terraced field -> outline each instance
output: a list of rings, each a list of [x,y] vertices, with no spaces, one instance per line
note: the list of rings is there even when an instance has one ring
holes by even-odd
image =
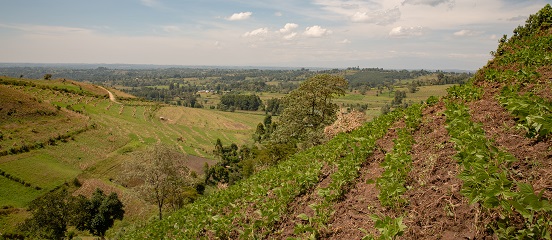
[[[239,145],[251,143],[251,136],[257,124],[263,120],[264,115],[219,112],[215,110],[195,109],[180,107],[171,107],[150,102],[141,101],[124,95],[115,102],[109,99],[106,90],[93,85],[66,80],[34,80],[0,77],[0,174],[0,205],[16,214],[7,215],[0,214],[0,233],[11,227],[24,216],[24,211],[18,211],[34,199],[77,178],[92,191],[97,187],[118,189],[126,204],[133,205],[127,213],[128,220],[138,217],[148,219],[148,205],[139,201],[129,192],[111,181],[120,175],[122,162],[131,157],[132,152],[137,151],[152,143],[161,142],[178,146],[183,151],[191,155],[189,164],[193,171],[200,173],[205,162],[212,165],[216,162],[213,154],[214,144],[219,137],[226,145],[233,142]]]

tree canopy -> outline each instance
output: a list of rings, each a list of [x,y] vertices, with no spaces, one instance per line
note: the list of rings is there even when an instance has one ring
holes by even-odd
[[[29,211],[33,215],[21,225],[20,230],[26,234],[26,237],[34,239],[64,239],[68,226],[75,226],[77,230],[88,231],[96,236],[104,237],[107,230],[114,225],[115,220],[122,220],[125,212],[123,204],[119,199],[117,193],[112,193],[107,196],[98,188],[89,200],[80,194],[78,197],[71,196],[65,188],[50,192],[32,202],[29,207]]]
[[[307,141],[310,144],[314,144],[320,139],[317,137],[322,135],[322,131],[325,126],[329,125],[335,121],[338,105],[332,102],[335,97],[344,95],[348,85],[347,81],[343,77],[327,74],[321,74],[308,79],[299,86],[299,88],[291,92],[282,100],[285,107],[280,118],[280,123],[276,131],[275,138],[276,142],[285,142],[290,140],[294,140],[298,142],[303,142]]]

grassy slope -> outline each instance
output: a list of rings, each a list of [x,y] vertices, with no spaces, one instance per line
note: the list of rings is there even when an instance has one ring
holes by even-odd
[[[421,123],[411,134],[414,141],[410,152],[411,162],[400,198],[403,203],[390,207],[383,206],[379,199],[381,186],[373,184],[383,171],[381,162],[396,158],[390,154],[403,125],[411,118],[400,119],[385,136],[380,135],[374,149],[369,149],[363,165],[347,170],[347,159],[358,152],[348,148],[354,146],[368,146],[358,130],[349,135],[340,135],[325,145],[300,153],[282,163],[209,198],[190,205],[162,221],[157,221],[130,233],[127,238],[145,237],[162,238],[196,237],[221,238],[251,237],[284,239],[289,237],[343,239],[359,239],[371,234],[378,236],[395,223],[395,231],[402,227],[405,239],[421,238],[468,239],[496,238],[497,234],[511,238],[525,234],[535,234],[539,231],[552,232],[551,209],[546,210],[547,199],[552,199],[552,142],[550,134],[534,138],[528,137],[523,129],[517,128],[524,118],[506,111],[497,100],[503,86],[517,86],[520,93],[529,93],[551,105],[552,47],[552,10],[549,5],[530,20],[525,28],[517,29],[517,34],[499,46],[495,58],[478,72],[471,85],[451,91],[455,94],[448,96],[447,105],[443,99],[435,105],[425,107]],[[470,140],[465,142],[458,140],[473,133],[457,136],[457,129],[448,129],[444,126],[457,126],[452,121],[455,114],[464,118],[458,124],[470,124],[484,143],[473,150],[461,144],[477,143]],[[466,165],[469,158],[483,159],[489,171],[485,177],[469,178]],[[295,177],[301,179],[308,174],[308,184],[299,186],[300,192],[288,192],[288,186],[297,183],[287,178],[274,178],[279,171],[290,173],[303,172]],[[466,197],[469,189],[475,187],[485,198]],[[523,205],[536,200],[540,191],[542,209],[535,215],[538,205]],[[352,182],[336,182],[346,176],[356,176],[360,178]],[[549,109],[540,111],[537,116],[551,119]],[[495,152],[487,155],[470,154],[469,151]],[[377,215],[386,222],[373,220],[372,213]],[[472,98],[476,90],[481,88],[481,93]],[[523,209],[533,209],[527,213],[519,214]],[[453,108],[464,105],[462,112]],[[505,165],[504,158],[514,162]],[[535,235],[524,235],[528,238],[539,238]],[[313,165],[303,165],[308,159]],[[538,216],[542,220],[530,222]],[[529,106],[537,104],[530,99]],[[473,182],[466,186],[463,180]],[[509,226],[508,232],[503,232],[505,226]],[[392,236],[399,233],[386,232]],[[497,186],[501,189],[492,193]],[[281,205],[273,203],[283,201]]]
[[[32,149],[28,152],[0,156],[0,169],[30,185],[28,187],[0,175],[0,206],[24,207],[33,199],[77,177],[85,184],[89,182],[98,187],[113,185],[108,179],[116,179],[120,171],[120,163],[130,157],[131,152],[139,150],[149,144],[160,142],[177,145],[184,151],[195,156],[214,158],[212,154],[214,143],[218,137],[226,144],[234,142],[240,145],[250,143],[253,129],[265,116],[252,114],[228,113],[212,110],[159,106],[149,102],[141,102],[127,97],[121,100],[122,104],[113,103],[108,99],[105,90],[89,84],[60,80],[51,81],[19,79],[0,77],[0,103],[0,131],[2,135],[0,142],[0,152],[21,146],[42,143],[37,149]],[[86,131],[72,136],[62,141],[56,140],[52,146],[48,140],[87,127]],[[141,207],[129,208],[127,217],[143,214],[146,219],[149,215],[142,212],[148,208],[141,203]],[[16,215],[7,216],[1,215],[2,221],[17,221],[24,212],[15,211]],[[123,194],[128,203],[137,202],[131,194]],[[190,163],[196,171],[200,171],[203,164]],[[0,231],[5,227],[14,226],[1,224]],[[159,116],[163,116],[168,120],[160,121]],[[182,137],[184,142],[177,141],[177,137]],[[195,157],[193,161],[206,161]]]

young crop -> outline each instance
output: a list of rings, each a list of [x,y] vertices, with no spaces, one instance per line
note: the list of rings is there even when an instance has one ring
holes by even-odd
[[[474,85],[472,80],[467,83],[466,84],[453,86],[447,89],[448,97],[450,99],[461,99],[465,101],[471,101],[475,100],[480,99],[483,94],[483,89]]]
[[[314,210],[315,214],[309,221],[308,227],[302,224],[296,226],[296,232],[302,236],[318,236],[320,232],[324,230],[333,213],[333,204],[338,200],[344,196],[352,182],[358,177],[359,171],[362,164],[373,150],[377,140],[385,135],[392,124],[401,117],[404,116],[404,111],[394,111],[386,115],[383,115],[348,135],[342,133],[333,139],[339,139],[334,149],[339,153],[334,157],[324,159],[330,163],[336,165],[338,170],[331,175],[332,180],[328,187],[319,189],[318,194],[323,198],[322,202],[309,206]]]
[[[402,236],[406,227],[402,221],[403,217],[396,218],[392,218],[387,216],[371,215],[372,220],[375,222],[375,228],[380,232],[380,236],[376,238],[371,234],[369,234],[365,229],[360,229],[367,234],[362,240],[389,240],[396,239],[397,236]]]
[[[469,199],[470,203],[480,203],[484,209],[496,210],[504,216],[492,226],[495,233],[502,239],[550,238],[551,219],[552,209],[550,202],[535,194],[531,185],[514,181],[509,177],[510,173],[505,169],[506,165],[517,160],[511,154],[504,152],[493,146],[492,142],[486,139],[484,131],[480,125],[471,121],[469,109],[466,105],[448,102],[445,114],[447,118],[447,128],[458,152],[455,156],[464,169],[458,177],[464,182],[461,193]],[[521,215],[525,220],[521,226],[513,224],[516,214]],[[518,191],[514,191],[517,186]]]
[[[552,104],[539,97],[528,94],[523,95],[519,95],[515,89],[510,87],[505,87],[498,98],[500,102],[507,110],[518,118],[519,126],[527,131],[528,138],[529,137],[545,138],[552,133]]]
[[[376,185],[380,191],[378,197],[382,205],[388,207],[395,209],[408,202],[400,196],[407,190],[406,185],[406,178],[410,172],[412,159],[410,153],[414,141],[412,136],[412,132],[417,129],[421,121],[422,115],[422,105],[414,105],[404,111],[406,112],[404,119],[406,127],[402,129],[398,130],[398,138],[394,140],[394,146],[392,151],[385,155],[385,159],[381,164],[384,169],[381,177],[376,180]]]

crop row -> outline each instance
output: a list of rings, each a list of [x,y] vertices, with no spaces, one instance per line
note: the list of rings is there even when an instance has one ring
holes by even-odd
[[[545,100],[539,97],[528,94],[523,95],[519,95],[516,89],[512,87],[505,87],[498,98],[501,104],[511,113],[517,117],[519,126],[526,130],[528,137],[546,138],[552,132],[552,103]]]
[[[24,144],[20,146],[16,146],[6,150],[0,152],[0,156],[13,155],[28,152],[32,150],[44,148],[47,145],[56,145],[58,141],[66,142],[70,139],[72,139],[76,136],[82,133],[92,129],[96,129],[96,124],[92,123],[91,125],[87,125],[86,127],[69,132],[59,135],[59,134],[55,137],[51,137],[44,142],[37,142],[33,144]]]
[[[300,214],[298,217],[308,221],[308,224],[297,224],[294,232],[302,237],[317,238],[320,233],[326,229],[328,221],[333,213],[333,204],[344,196],[348,191],[350,186],[358,176],[361,166],[372,152],[376,145],[376,141],[384,136],[387,132],[391,125],[405,114],[403,110],[397,110],[381,116],[377,120],[365,125],[360,129],[349,134],[343,134],[336,136],[336,140],[325,146],[326,149],[331,149],[332,155],[324,158],[325,161],[337,167],[336,171],[330,175],[331,181],[327,187],[319,189],[318,194],[322,199],[322,201],[309,206],[314,210],[314,216],[309,218],[306,214]]]
[[[161,221],[150,223],[147,228],[136,230],[125,237],[132,239],[139,238],[176,238],[193,239],[202,236],[208,236],[216,238],[262,238],[273,232],[274,224],[279,221],[281,216],[286,214],[288,205],[298,196],[305,193],[319,182],[322,166],[336,164],[339,170],[332,175],[332,184],[320,192],[328,202],[339,198],[344,193],[346,188],[356,177],[361,164],[371,152],[375,145],[375,141],[383,136],[394,121],[404,114],[400,112],[395,112],[380,117],[349,134],[340,134],[326,144],[318,146],[297,154],[275,166],[252,176],[247,179],[186,206],[181,210]]]
[[[470,101],[477,100],[481,98],[483,94],[483,89],[473,84],[473,79],[469,80],[466,84],[453,86],[447,89],[447,97],[450,99],[460,99],[466,101]]]
[[[398,130],[397,133],[398,137],[394,141],[394,145],[393,150],[385,155],[385,158],[381,165],[384,169],[383,175],[376,180],[376,185],[380,192],[378,198],[382,206],[390,208],[396,211],[406,204],[408,201],[401,196],[407,191],[406,181],[411,168],[412,159],[410,154],[414,140],[412,134],[419,126],[421,122],[423,105],[416,104],[406,109],[405,120],[405,127]],[[380,216],[375,214],[371,216],[375,223],[375,227],[380,233],[378,239],[393,239],[397,236],[401,236],[406,227],[402,222],[402,217],[393,218],[388,216]],[[367,233],[366,239],[376,239],[373,235]]]
[[[502,239],[533,239],[550,238],[550,228],[552,224],[551,212],[552,206],[548,201],[535,194],[530,184],[515,181],[510,178],[510,173],[506,168],[510,163],[516,161],[514,156],[497,148],[485,137],[485,133],[480,124],[472,122],[469,112],[469,108],[465,105],[449,101],[445,112],[448,131],[457,151],[455,157],[459,162],[464,170],[458,176],[463,182],[461,193],[469,199],[470,204],[479,203],[486,211],[497,210],[501,217],[489,227]],[[523,217],[523,222],[515,220]]]
[[[19,183],[24,186],[27,187],[31,187],[37,190],[41,190],[42,188],[38,186],[33,186],[29,183],[22,179],[16,176],[10,174],[1,169],[0,170],[0,176],[6,177],[8,179],[15,182]]]

